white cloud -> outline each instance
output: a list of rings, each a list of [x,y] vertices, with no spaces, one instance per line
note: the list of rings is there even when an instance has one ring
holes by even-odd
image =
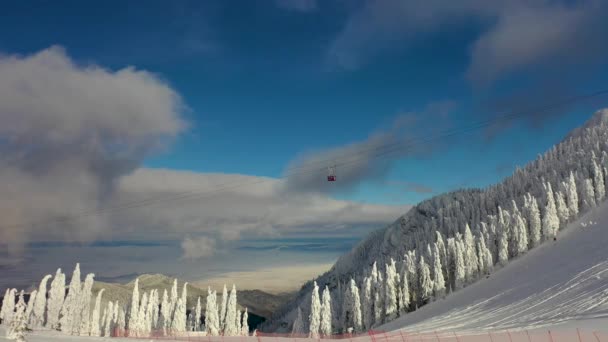
[[[468,76],[477,83],[489,83],[506,74],[533,65],[545,62],[554,65],[562,65],[566,62],[576,61],[580,64],[607,57],[608,49],[604,39],[608,29],[603,16],[606,11],[606,3],[601,1],[582,1],[573,3],[565,1],[491,1],[471,0],[447,2],[438,0],[421,1],[407,0],[389,0],[385,1],[367,1],[350,15],[343,28],[330,44],[327,57],[332,65],[344,68],[357,68],[382,51],[406,48],[416,38],[463,23],[478,23],[481,31],[472,48]]]
[[[28,240],[52,237],[75,241],[92,239],[101,234],[106,222],[102,216],[90,221],[50,224],[48,220],[66,217],[104,204],[112,194],[115,182],[123,175],[137,167],[146,156],[162,147],[166,141],[182,131],[185,125],[180,116],[183,106],[180,96],[168,85],[153,74],[130,67],[115,71],[107,70],[95,65],[79,65],[72,61],[60,47],[52,47],[28,56],[0,56],[0,168],[0,240],[16,251]],[[43,223],[31,226],[31,221]]]
[[[195,238],[187,237],[182,241],[181,246],[183,253],[182,258],[189,260],[196,260],[209,257],[215,254],[215,241],[211,238],[204,236]]]

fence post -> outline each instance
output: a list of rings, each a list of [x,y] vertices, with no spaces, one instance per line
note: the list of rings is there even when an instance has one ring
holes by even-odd
[[[403,334],[403,331],[401,330],[399,330],[402,340],[404,342],[406,341],[406,339]]]
[[[527,330],[525,330],[527,335],[528,341],[529,342],[531,342],[531,338],[529,334],[529,331]]]
[[[489,337],[490,337],[490,341],[493,342],[493,338],[491,332],[492,331],[488,331]]]
[[[553,342],[553,338],[550,330],[548,330],[549,338],[550,336],[550,341]]]
[[[435,329],[434,333],[436,337],[438,342],[440,342],[440,338],[436,330]]]
[[[596,338],[597,342],[601,342],[599,336],[598,337],[597,331],[595,332],[593,332],[593,334]]]
[[[577,330],[577,334],[578,336],[579,342],[582,342],[582,338],[581,337],[579,328],[575,329]]]
[[[509,330],[507,328],[507,333],[509,337],[509,341],[512,342],[513,342],[512,337]]]
[[[454,330],[453,333],[456,338],[457,342],[460,342],[460,338],[459,340],[458,336]]]

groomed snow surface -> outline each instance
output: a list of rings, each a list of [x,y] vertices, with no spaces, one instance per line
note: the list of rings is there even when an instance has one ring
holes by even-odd
[[[544,244],[478,282],[376,329],[385,333],[355,337],[350,340],[381,342],[418,341],[454,341],[458,342],[489,341],[493,342],[508,341],[608,341],[608,201],[559,232],[558,239]],[[103,340],[108,338],[66,336],[60,333],[39,331],[27,335],[28,341],[80,341]],[[294,341],[294,338],[265,337],[201,337],[179,338],[180,340],[221,341],[261,341],[265,340],[282,341]],[[0,328],[0,341],[5,341],[5,326]],[[157,339],[145,338],[138,340],[161,341]]]

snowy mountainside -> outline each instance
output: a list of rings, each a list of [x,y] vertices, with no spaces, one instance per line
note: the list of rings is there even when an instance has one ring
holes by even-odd
[[[547,326],[566,325],[572,328],[583,328],[587,321],[595,321],[593,325],[595,329],[608,329],[608,234],[608,203],[605,202],[570,225],[561,232],[557,240],[549,242],[530,251],[525,255],[509,263],[505,267],[467,287],[401,317],[378,328],[379,330],[390,331],[401,329],[420,332],[477,330],[484,329],[499,330],[524,328],[529,329]]]
[[[332,293],[332,310],[336,307],[337,317],[341,314],[340,303],[342,288],[351,278],[361,285],[366,277],[371,277],[372,264],[376,262],[381,270],[394,259],[399,263],[398,269],[403,269],[407,252],[414,252],[413,260],[416,264],[423,256],[428,260],[433,258],[432,247],[437,241],[437,234],[455,245],[466,243],[467,235],[474,241],[484,240],[491,252],[492,267],[501,267],[525,252],[528,248],[536,248],[539,243],[550,244],[552,239],[568,222],[582,214],[604,200],[608,170],[608,109],[597,111],[583,126],[572,131],[563,141],[498,184],[482,189],[464,189],[437,196],[418,204],[390,225],[372,232],[348,253],[340,257],[330,271],[314,279],[322,290],[326,285]],[[275,312],[271,320],[263,325],[262,329],[266,331],[289,331],[299,306],[306,317],[310,311],[310,300],[313,284],[312,280],[303,286],[295,298]],[[537,216],[542,215],[543,233],[536,231],[536,238],[529,237],[531,246],[527,246],[528,236],[517,236],[522,228],[513,225],[520,222],[532,232],[531,207],[533,201]],[[447,292],[458,290],[475,282],[479,276],[473,274],[459,283],[452,278],[445,280]],[[448,251],[448,264],[442,260],[444,274],[454,272],[454,259]],[[403,309],[403,314],[427,303],[426,299],[412,297],[416,302]],[[380,315],[378,320],[384,324],[394,318]],[[568,213],[566,206],[573,205],[577,209]],[[517,240],[525,241],[522,250],[517,244]],[[509,247],[502,250],[500,244],[504,246],[508,241]],[[550,212],[561,217],[551,217]],[[339,317],[335,323],[341,324]],[[539,216],[537,226],[541,224]]]

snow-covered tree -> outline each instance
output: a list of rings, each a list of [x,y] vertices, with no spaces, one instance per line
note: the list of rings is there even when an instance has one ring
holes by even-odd
[[[567,187],[567,200],[569,212],[572,219],[576,218],[579,212],[579,201],[576,183],[574,175],[571,170],[568,180]]]
[[[384,289],[385,307],[384,307],[386,319],[390,321],[397,317],[397,279],[398,275],[396,269],[396,265],[394,259],[390,258],[390,263],[386,265],[386,269],[385,276],[386,279]]]
[[[304,323],[301,309],[299,306],[297,309],[297,313],[296,318],[292,326],[292,334],[295,336],[299,336],[305,333],[304,328]]]
[[[592,171],[593,181],[595,193],[595,199],[596,203],[600,203],[604,199],[606,190],[604,180],[604,176],[602,171],[595,159],[592,162]]]
[[[506,265],[509,259],[508,257],[509,255],[508,250],[509,252],[508,235],[507,229],[501,229],[498,233],[498,261],[502,266]]]
[[[169,300],[168,293],[166,289],[164,290],[161,303],[160,312],[159,325],[163,331],[163,335],[167,335],[171,325],[171,310]]]
[[[434,280],[433,278],[434,294],[435,298],[441,298],[445,293],[445,281],[443,275],[441,260],[441,255],[437,244],[435,242],[433,251],[434,255],[433,256],[433,270]]]
[[[111,301],[109,301],[104,314],[105,318],[103,328],[105,338],[106,337],[110,337],[114,323],[114,303]],[[140,335],[144,331],[139,330]],[[144,293],[144,297],[146,296]]]
[[[219,321],[216,294],[216,292],[208,288],[208,293],[206,301],[205,316],[205,330],[208,336],[215,336],[219,335],[220,330],[219,325]]]
[[[366,276],[363,280],[361,295],[362,305],[362,316],[363,324],[366,329],[371,329],[373,324],[374,312],[373,306],[374,300],[373,302],[372,287],[372,280],[370,276]]]
[[[177,303],[175,307],[172,324],[172,332],[182,332],[186,331],[186,323],[187,315],[186,317],[187,285],[187,281],[183,286],[181,297],[177,299]],[[227,336],[233,336],[232,334]]]
[[[89,273],[86,277],[84,283],[78,309],[81,312],[78,314],[80,322],[79,326],[79,333],[81,336],[85,336],[89,334],[90,330],[90,304],[92,293],[92,289],[94,281],[94,273]]]
[[[320,322],[320,317],[321,305],[319,295],[319,289],[315,280],[314,283],[313,290],[311,294],[311,305],[309,321],[309,337],[314,338],[318,338],[319,334]]]
[[[46,304],[47,302],[46,298],[47,288],[48,279],[52,278],[52,275],[46,275],[41,281],[38,289],[38,293],[42,295],[37,296],[35,301],[31,319],[32,325],[34,327],[43,327],[45,323]]]
[[[245,312],[243,314],[241,328],[241,335],[244,336],[249,336],[248,314],[248,310],[249,309],[245,308]]]
[[[463,288],[466,282],[466,272],[464,246],[463,242],[459,239],[455,239],[453,244],[454,262],[454,277],[453,275],[455,289]]]
[[[515,255],[518,256],[524,254],[528,249],[528,232],[527,225],[520,213],[518,212],[514,217],[513,224],[515,234],[516,232],[516,236],[515,243],[516,241],[515,250]]]
[[[78,323],[78,329],[73,329],[77,320],[79,321],[79,317],[80,313],[79,309],[81,290],[81,285],[80,268],[79,263],[77,263],[72,275],[67,295],[61,310],[60,327],[61,331],[67,334],[72,334],[80,329]]]
[[[14,315],[11,320],[10,325],[7,331],[7,338],[16,340],[18,342],[25,342],[25,336],[28,330],[26,312],[25,314],[26,308],[25,304],[23,300],[23,291],[21,297],[19,301],[16,306],[16,311]]]
[[[225,283],[223,289],[222,294],[221,305],[219,308],[219,318],[220,330],[223,331],[225,330],[225,322],[227,310],[228,293],[227,288]]]
[[[588,210],[596,206],[595,193],[592,180],[588,178],[584,180],[583,185],[583,189],[582,198],[583,206],[585,210]]]
[[[476,254],[475,241],[470,228],[467,223],[465,226],[464,238],[465,256],[465,277],[467,282],[471,283],[475,280],[477,276],[476,271],[477,273],[478,267],[477,262],[478,258]]]
[[[423,304],[430,300],[433,294],[433,282],[430,275],[430,270],[427,263],[426,263],[424,258],[421,254],[418,269],[419,278],[420,298],[420,303]]]
[[[241,327],[242,321],[242,315],[240,310],[237,310],[236,315],[236,320],[235,324],[236,330],[236,334],[237,336],[241,334],[242,332],[242,325]]]
[[[201,301],[200,295],[197,299],[197,304],[194,311],[194,327],[193,325],[194,331],[200,331],[200,320],[202,312]]]
[[[118,336],[123,337],[125,336],[126,326],[126,313],[124,308],[122,305],[118,306],[118,316],[116,325]]]
[[[323,291],[322,297],[322,301],[320,315],[320,331],[322,336],[327,336],[331,335],[332,331],[332,315],[331,300],[331,296],[327,285]]]
[[[138,327],[138,316],[140,309],[139,305],[140,301],[139,288],[139,280],[140,279],[136,278],[134,284],[131,301],[131,304],[129,308],[129,316],[127,324],[129,330],[135,332]]]
[[[25,312],[25,315],[27,322],[31,322],[30,321],[34,306],[34,304],[37,294],[37,292],[39,291],[35,290],[30,293],[30,295],[29,300],[28,300]]]
[[[570,216],[567,204],[561,191],[557,191],[555,196],[557,212],[560,223],[563,228],[568,222],[570,217]]]
[[[409,283],[408,277],[404,266],[404,272],[402,272],[399,294],[399,310],[402,314],[407,312],[409,308],[410,304],[410,300]],[[371,326],[366,326],[367,329],[371,328]]]
[[[100,320],[101,300],[103,293],[106,289],[101,289],[97,294],[94,308],[91,319],[90,332],[90,336],[101,336]]]
[[[62,272],[60,267],[56,272],[56,273],[52,282],[49,294],[49,298],[47,306],[47,316],[46,327],[53,329],[59,329],[59,317],[60,311],[63,305],[65,296],[65,276]]]
[[[543,232],[544,238],[547,240],[555,238],[556,235],[559,228],[559,219],[557,213],[557,209],[555,204],[553,192],[550,184],[547,184],[546,188],[546,192],[547,202],[542,220]]]
[[[239,334],[238,328],[236,325],[237,297],[237,291],[234,283],[229,296],[226,309],[226,313],[224,335],[227,336],[235,336]]]
[[[532,196],[528,192],[527,196],[526,205],[527,220],[529,227],[529,249],[536,247],[540,243],[541,239],[541,221],[540,212],[536,198]]]
[[[343,308],[342,317],[343,322],[342,325],[345,331],[353,330],[357,332],[362,330],[362,324],[361,313],[360,300],[358,288],[353,278],[351,280],[347,289],[346,289]]]

